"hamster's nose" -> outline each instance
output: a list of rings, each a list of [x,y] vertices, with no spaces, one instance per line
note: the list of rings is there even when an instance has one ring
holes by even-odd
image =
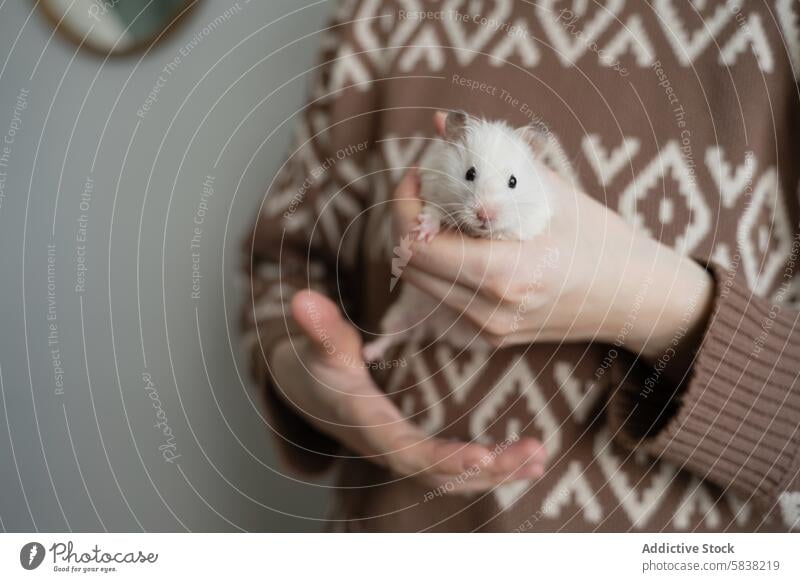
[[[488,223],[496,219],[496,211],[494,208],[488,207],[484,205],[479,205],[475,212],[476,218],[483,224]]]

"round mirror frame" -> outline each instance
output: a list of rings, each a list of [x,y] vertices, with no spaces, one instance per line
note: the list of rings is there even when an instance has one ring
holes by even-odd
[[[39,0],[36,4],[50,27],[55,30],[60,37],[79,49],[99,57],[124,57],[134,55],[153,47],[170,35],[187,20],[187,16],[201,0],[187,0],[182,8],[178,8],[167,26],[151,37],[137,42],[121,50],[106,50],[92,43],[86,39],[82,39],[61,23],[62,17],[52,11],[45,0]]]

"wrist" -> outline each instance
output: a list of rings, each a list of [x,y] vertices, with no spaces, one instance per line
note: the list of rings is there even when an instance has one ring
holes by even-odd
[[[633,350],[648,358],[654,358],[666,352],[685,353],[688,348],[691,352],[701,338],[711,306],[713,294],[713,278],[704,268],[690,258],[661,246],[662,258],[654,264],[651,283],[644,297],[639,329],[632,342]]]

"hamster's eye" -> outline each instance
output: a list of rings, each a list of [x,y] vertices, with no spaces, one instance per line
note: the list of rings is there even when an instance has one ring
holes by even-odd
[[[508,184],[509,188],[513,189],[515,188],[517,184],[517,180],[515,176],[511,175],[508,181]]]
[[[468,181],[474,181],[476,176],[476,168],[473,166],[468,169],[464,178]]]

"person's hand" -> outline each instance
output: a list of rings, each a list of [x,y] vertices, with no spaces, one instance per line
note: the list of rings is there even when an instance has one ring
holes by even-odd
[[[417,478],[434,487],[452,482],[447,492],[483,491],[512,480],[538,478],[543,472],[545,454],[540,442],[531,438],[522,438],[500,447],[432,438],[408,420],[375,384],[361,358],[361,338],[355,329],[343,319],[336,305],[323,295],[307,290],[293,296],[291,307],[292,315],[305,333],[302,337],[281,342],[272,352],[269,363],[280,395],[292,407],[316,427],[345,445],[353,453],[387,467],[400,476]]]
[[[493,346],[527,344],[533,342],[592,341],[614,343],[646,356],[657,355],[705,321],[713,288],[712,278],[700,265],[630,227],[620,216],[541,165],[553,187],[547,194],[553,216],[546,231],[529,241],[501,241],[471,238],[450,230],[441,232],[431,243],[412,242],[410,261],[401,277],[467,317]],[[421,208],[418,179],[413,169],[402,181],[395,193],[395,223],[399,236],[414,231]],[[444,118],[439,114],[435,121],[441,133]]]

